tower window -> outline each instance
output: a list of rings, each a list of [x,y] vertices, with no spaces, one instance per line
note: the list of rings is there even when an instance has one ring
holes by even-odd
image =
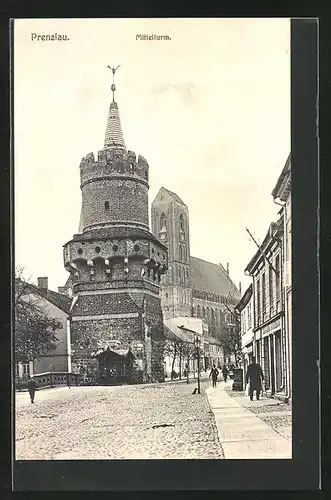
[[[109,201],[105,201],[105,210],[109,210]]]
[[[180,216],[180,229],[183,233],[184,231],[184,217],[182,213]]]
[[[160,229],[163,229],[161,228],[166,227],[166,217],[165,213],[162,213],[160,216]]]

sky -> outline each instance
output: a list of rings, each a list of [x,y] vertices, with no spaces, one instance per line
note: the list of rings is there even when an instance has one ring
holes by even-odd
[[[64,285],[68,276],[63,266],[63,246],[78,230],[81,202],[79,163],[85,155],[102,149],[111,94],[112,73],[107,67],[121,65],[116,75],[116,95],[126,147],[145,157],[150,167],[149,205],[162,186],[177,193],[189,208],[191,255],[216,263],[229,264],[231,278],[237,286],[241,281],[243,290],[252,282],[243,272],[257,248],[246,231],[246,226],[261,243],[271,222],[277,220],[280,206],[274,204],[271,193],[284,166],[290,150],[290,20],[285,18],[217,19],[18,19],[14,26],[14,169],[15,207],[15,264],[22,267],[33,282],[39,276],[48,276],[51,290]],[[68,41],[31,40],[33,34],[67,34]],[[170,40],[137,40],[139,34],[169,35]]]

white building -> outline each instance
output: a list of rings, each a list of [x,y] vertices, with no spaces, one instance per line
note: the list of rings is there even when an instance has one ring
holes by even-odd
[[[42,373],[52,373],[56,372],[67,373],[71,373],[71,357],[70,334],[70,308],[72,300],[65,295],[48,289],[48,277],[39,277],[37,286],[30,284],[26,285],[26,291],[23,298],[34,303],[44,311],[47,315],[60,321],[61,327],[56,333],[57,340],[55,348],[45,354],[39,358],[26,363],[15,363],[15,380],[27,379],[31,376],[35,376]]]
[[[252,360],[254,353],[254,337],[255,339],[253,328],[254,311],[253,310],[254,303],[253,298],[253,288],[252,283],[247,289],[235,309],[240,313],[241,336],[242,361],[244,372],[244,377],[245,377],[247,370],[248,365],[252,362]]]

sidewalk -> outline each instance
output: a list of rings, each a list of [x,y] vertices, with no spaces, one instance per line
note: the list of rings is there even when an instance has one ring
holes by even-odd
[[[291,440],[287,439],[271,427],[255,414],[250,411],[239,403],[237,399],[228,395],[225,389],[233,382],[228,383],[220,382],[216,388],[209,387],[206,391],[211,408],[214,414],[219,437],[224,453],[225,459],[292,459],[292,445]]]

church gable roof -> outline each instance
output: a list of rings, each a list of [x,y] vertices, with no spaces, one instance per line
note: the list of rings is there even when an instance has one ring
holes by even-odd
[[[240,294],[237,288],[227,274],[223,267],[218,264],[211,263],[201,259],[190,256],[190,262],[191,272],[192,288],[203,291],[223,296],[227,296],[230,294],[235,299],[240,300]]]
[[[162,186],[158,193],[153,202],[153,203],[163,201],[174,201],[185,206],[187,206],[186,205],[180,197],[175,193],[163,187]],[[162,196],[163,196],[166,195],[168,199],[164,200],[162,200]]]

